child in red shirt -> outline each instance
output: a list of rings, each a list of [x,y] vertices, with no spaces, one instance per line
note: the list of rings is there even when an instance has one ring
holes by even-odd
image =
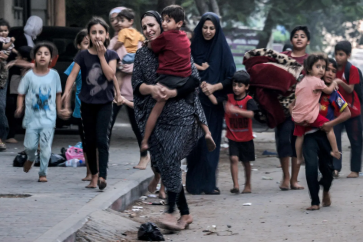
[[[249,74],[244,71],[237,71],[232,78],[233,94],[228,94],[228,101],[225,106],[225,119],[227,127],[227,132],[226,136],[229,141],[229,151],[231,166],[231,172],[233,183],[233,189],[230,190],[231,193],[239,194],[238,173],[238,161],[241,161],[245,170],[245,186],[242,193],[251,193],[251,167],[250,162],[255,160],[254,144],[253,140],[252,123],[252,119],[254,116],[254,111],[258,110],[257,105],[250,95],[246,95],[249,88],[250,78]]]
[[[158,54],[159,65],[157,71],[160,75],[156,81],[170,89],[175,89],[184,85],[190,77],[192,72],[191,61],[191,55],[190,42],[185,32],[180,30],[184,23],[185,15],[183,8],[177,5],[171,5],[163,9],[162,13],[163,21],[162,26],[164,31],[157,38],[151,42],[151,47],[154,53]],[[157,102],[151,112],[146,124],[144,137],[141,144],[141,151],[146,151],[148,148],[148,140],[165,105],[165,101],[157,101]],[[200,123],[201,126],[205,134],[205,138],[207,145],[209,151],[213,151],[216,146],[211,134],[207,125]],[[190,97],[186,97],[187,101],[191,99]]]

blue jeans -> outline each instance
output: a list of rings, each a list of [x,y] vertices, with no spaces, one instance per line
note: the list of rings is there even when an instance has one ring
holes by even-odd
[[[47,172],[48,165],[51,154],[51,149],[54,133],[54,128],[45,128],[41,129],[26,129],[24,141],[25,150],[29,161],[34,162],[38,146],[38,143],[40,146],[40,167],[39,176],[46,176]]]
[[[361,116],[356,116],[358,117],[351,118],[346,121],[335,126],[334,129],[335,134],[339,151],[342,151],[341,136],[342,131],[344,126],[347,133],[350,142],[351,148],[350,167],[352,172],[357,172],[357,173],[361,171],[362,157],[362,125]],[[342,158],[338,160],[334,158],[334,169],[340,171],[342,167]]]

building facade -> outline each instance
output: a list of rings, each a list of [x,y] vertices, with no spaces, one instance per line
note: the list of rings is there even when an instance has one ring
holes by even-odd
[[[44,26],[66,26],[66,0],[0,0],[0,18],[6,19],[12,27],[17,26],[24,26],[28,18],[33,15],[39,16],[43,21]]]

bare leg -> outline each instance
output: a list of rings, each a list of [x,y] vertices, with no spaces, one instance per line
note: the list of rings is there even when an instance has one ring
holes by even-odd
[[[327,133],[327,137],[332,148],[332,152],[330,153],[334,158],[339,159],[340,159],[341,155],[341,154],[338,149],[336,139],[335,133],[334,133],[333,129],[330,129]]]
[[[145,128],[145,132],[144,137],[142,141],[141,146],[140,148],[141,152],[148,150],[148,140],[150,137],[158,119],[164,107],[166,102],[157,102],[153,108],[148,118]]]
[[[162,181],[160,182],[161,184],[159,192],[159,196],[157,196],[161,199],[166,199],[166,196],[165,187]]]
[[[301,165],[297,163],[297,158],[293,157],[291,159],[291,182],[290,180],[291,189],[296,190],[300,190],[304,189],[304,187],[300,185],[299,186],[298,180],[298,176],[300,168]]]
[[[238,173],[238,157],[236,156],[230,156],[230,167],[231,173],[233,184],[233,189],[230,190],[232,194],[233,193],[239,193]]]
[[[281,190],[285,191],[289,189],[290,182],[290,178],[289,167],[290,157],[282,157],[284,158],[280,158],[280,162],[283,173],[283,177],[281,183],[279,187]]]
[[[251,167],[250,162],[242,162],[243,166],[244,166],[245,174],[245,187],[243,191],[241,192],[244,193],[251,193]]]
[[[296,139],[295,146],[297,157],[297,163],[300,165],[303,161],[302,146],[303,146],[304,136],[298,136]]]
[[[200,123],[201,126],[205,134],[205,138],[207,145],[207,147],[209,152],[213,151],[216,147],[216,145],[214,141],[208,126],[204,124]]]
[[[135,169],[145,170],[150,160],[150,157],[148,153],[146,156],[142,157],[140,157],[140,161],[139,161],[138,165],[133,167]]]
[[[86,186],[86,188],[97,188],[98,177],[98,173],[94,175],[93,174],[89,185]]]
[[[92,177],[92,175],[89,168],[88,160],[86,154],[87,153],[84,153],[85,161],[87,169],[86,177],[81,180],[84,181],[91,181]]]
[[[159,173],[156,172],[154,168],[152,168],[154,174],[154,178],[153,179],[150,183],[148,187],[148,191],[151,193],[154,193],[156,189],[157,185],[159,182],[161,177]],[[164,188],[164,192],[165,194],[165,190]]]

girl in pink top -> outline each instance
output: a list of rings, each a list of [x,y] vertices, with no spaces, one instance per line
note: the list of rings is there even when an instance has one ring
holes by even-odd
[[[302,150],[305,132],[309,130],[311,127],[315,127],[319,128],[329,121],[327,118],[320,114],[319,115],[320,107],[319,101],[322,92],[330,94],[337,88],[337,84],[335,81],[328,87],[321,78],[324,76],[328,61],[326,56],[322,54],[312,54],[304,61],[304,69],[307,75],[297,84],[295,94],[296,98],[292,104],[292,117],[295,123],[294,135],[297,136],[295,145],[298,163],[300,164],[303,161]],[[339,160],[341,154],[338,149],[336,139],[333,128],[329,128],[327,132],[327,137],[332,148],[331,155]]]

